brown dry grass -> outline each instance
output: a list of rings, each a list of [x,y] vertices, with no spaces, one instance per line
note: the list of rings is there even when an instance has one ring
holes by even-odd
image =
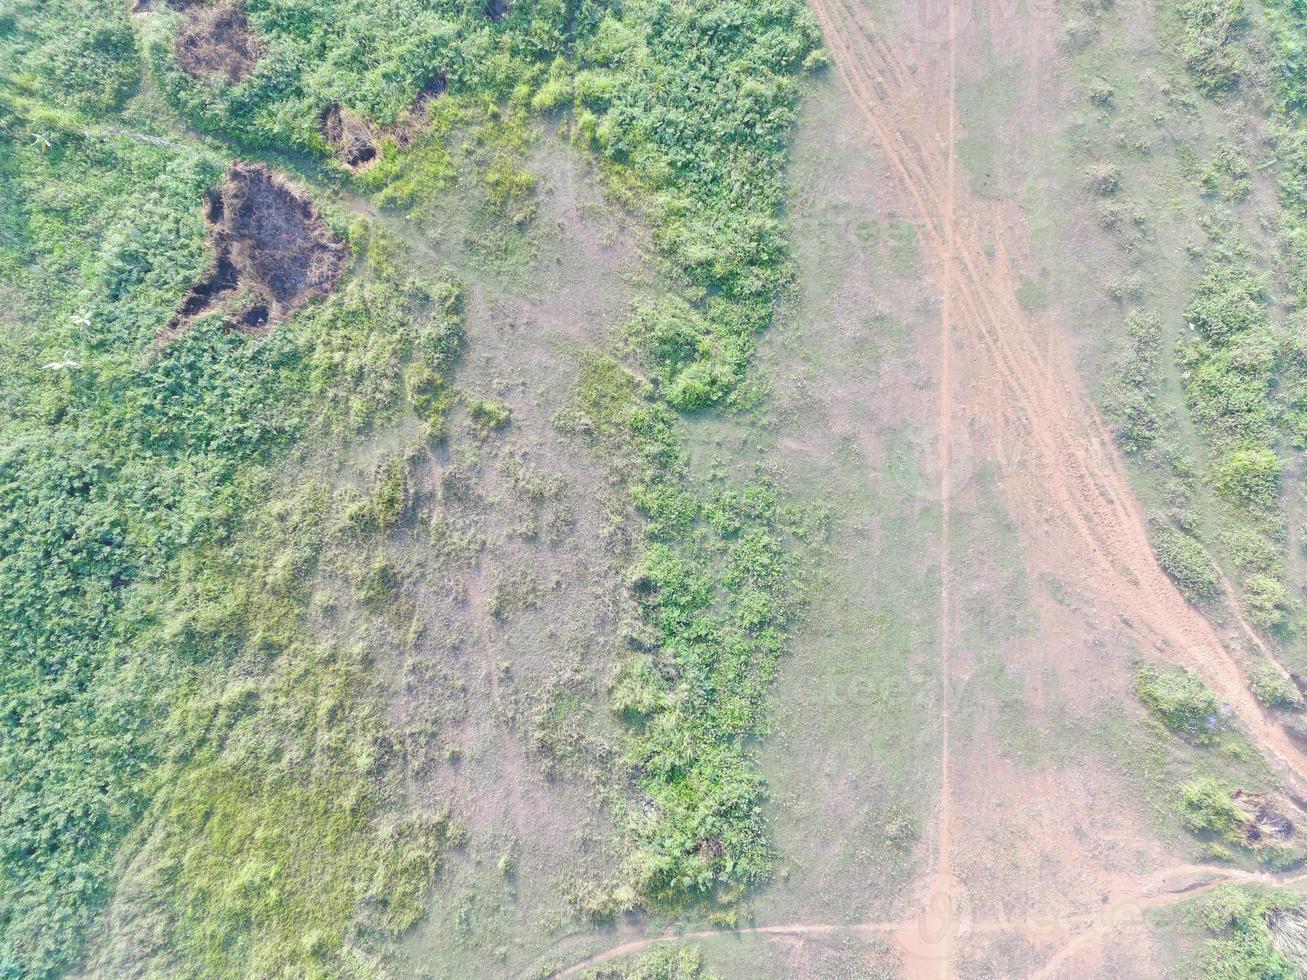
[[[178,32],[175,44],[175,54],[179,65],[187,74],[197,78],[221,77],[231,85],[241,81],[252,71],[260,56],[261,50],[257,37],[250,31],[244,8],[236,6],[222,5],[214,7],[187,5],[185,20]]]

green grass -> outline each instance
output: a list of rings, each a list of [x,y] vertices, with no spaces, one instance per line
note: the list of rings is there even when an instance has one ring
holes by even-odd
[[[780,214],[786,149],[804,67],[815,68],[816,27],[799,1],[595,4],[521,0],[497,23],[468,3],[250,1],[249,21],[266,55],[239,84],[185,77],[171,54],[180,15],[164,7],[131,18],[118,3],[22,3],[0,16],[0,55],[17,68],[0,81],[0,273],[8,306],[0,349],[0,457],[3,740],[0,744],[0,972],[47,976],[70,966],[112,891],[133,905],[143,930],[164,939],[165,968],[207,974],[368,972],[377,942],[412,923],[453,829],[445,818],[406,823],[366,649],[343,648],[308,631],[316,574],[329,574],[342,602],[384,634],[405,608],[403,576],[372,543],[407,520],[410,499],[400,463],[383,467],[366,499],[286,486],[282,476],[396,418],[416,416],[430,440],[442,439],[462,337],[459,288],[361,220],[327,214],[355,255],[339,290],[261,339],[238,335],[212,317],[161,349],[154,339],[209,261],[199,203],[235,153],[304,169],[421,219],[471,171],[476,189],[461,232],[467,251],[486,265],[514,269],[534,214],[534,181],[524,167],[528,112],[553,114],[578,146],[600,161],[610,194],[643,214],[662,265],[651,321],[632,321],[630,355],[654,381],[646,388],[609,360],[588,373],[581,402],[601,440],[634,454],[625,476],[646,542],[632,575],[653,645],[635,657],[627,676],[654,689],[617,706],[629,718],[629,771],[654,803],[651,819],[630,810],[632,854],[621,879],[636,902],[729,905],[770,874],[771,853],[759,808],[766,791],[743,743],[759,731],[763,703],[794,607],[791,548],[802,527],[766,486],[719,492],[689,482],[677,443],[678,414],[732,401],[791,271]],[[401,116],[437,72],[450,82],[426,129],[408,150],[386,142],[377,166],[356,176],[335,164],[316,126],[332,101],[384,127]],[[493,431],[509,420],[502,406],[474,401],[471,414]]]
[[[1248,24],[1242,0],[1186,0],[1177,6],[1183,27],[1181,52],[1184,63],[1203,92],[1210,96],[1218,96],[1235,86],[1247,71],[1246,55],[1239,41]]]
[[[1276,948],[1270,923],[1285,913],[1297,913],[1301,908],[1301,898],[1288,891],[1267,891],[1223,885],[1208,898],[1201,901],[1191,915],[1195,923],[1207,937],[1193,965],[1195,974],[1203,980],[1291,980],[1301,975],[1300,969]]]
[[[1224,727],[1218,703],[1209,689],[1195,674],[1179,668],[1143,666],[1137,673],[1135,686],[1136,694],[1144,704],[1170,731],[1195,744],[1204,745],[1215,743]]]
[[[611,967],[595,968],[584,975],[593,980],[713,980],[717,976],[706,968],[701,954],[696,947],[685,947],[677,945],[661,946],[639,956],[632,962]]]
[[[127,140],[101,143],[68,138],[48,150],[16,141],[2,148],[5,179],[21,191],[9,215],[4,261],[15,270],[28,328],[12,331],[4,345],[6,421],[0,475],[5,517],[0,527],[0,578],[5,584],[3,687],[8,733],[0,759],[7,777],[0,838],[5,893],[0,960],[6,969],[29,975],[55,972],[78,954],[79,940],[105,900],[118,846],[152,800],[171,749],[159,726],[169,714],[218,696],[213,689],[182,692],[202,672],[238,660],[247,641],[269,663],[297,611],[242,638],[240,630],[217,632],[202,643],[159,630],[160,601],[178,590],[196,603],[187,615],[201,619],[223,615],[231,596],[178,587],[203,575],[207,564],[182,561],[204,542],[239,532],[241,514],[261,506],[262,473],[298,441],[354,432],[400,409],[404,366],[423,364],[434,376],[448,371],[459,346],[456,291],[443,282],[424,285],[372,258],[367,240],[354,241],[363,258],[337,295],[260,341],[223,331],[217,322],[202,323],[165,349],[151,350],[154,337],[206,263],[198,198],[221,172],[221,159]]]
[[[771,874],[771,854],[760,808],[766,792],[743,741],[759,731],[767,689],[786,644],[786,627],[796,608],[795,567],[785,543],[805,528],[778,505],[773,491],[764,484],[724,489],[709,497],[691,483],[675,434],[675,418],[644,384],[609,359],[589,362],[582,379],[581,404],[585,428],[597,434],[601,448],[620,464],[635,503],[646,519],[645,546],[628,577],[651,633],[645,650],[630,659],[613,687],[614,706],[629,728],[628,758],[652,807],[627,818],[639,845],[623,875],[641,893],[662,905],[707,904],[728,907]]]

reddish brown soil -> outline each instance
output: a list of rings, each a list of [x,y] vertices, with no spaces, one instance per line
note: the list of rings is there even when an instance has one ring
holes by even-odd
[[[220,6],[210,7],[184,3],[185,19],[178,32],[175,44],[175,54],[179,65],[187,74],[197,78],[221,78],[232,85],[239,82],[252,71],[261,53],[257,37],[250,30],[244,9],[236,6]]]
[[[1292,790],[1307,772],[1307,755],[1250,696],[1240,665],[1206,620],[1182,598],[1156,564],[1139,510],[1110,437],[1055,331],[1039,323],[1017,302],[1020,215],[1009,205],[979,198],[957,184],[955,158],[957,11],[952,3],[943,10],[935,47],[926,51],[902,38],[886,42],[856,0],[810,0],[835,61],[837,75],[863,114],[868,138],[886,157],[894,190],[914,217],[932,264],[941,302],[941,491],[945,553],[949,531],[950,359],[958,356],[966,366],[969,402],[1004,475],[1009,505],[1021,531],[1029,568],[1055,576],[1119,619],[1132,643],[1195,668],[1237,715]],[[941,671],[944,679],[942,781],[935,874],[921,896],[927,917],[957,918],[954,866],[947,695],[950,665],[948,568],[943,567]],[[952,935],[957,931],[946,922],[904,950],[910,975],[949,976],[953,973]],[[1038,62],[1046,45],[1034,44],[1025,53]],[[1069,834],[1067,854],[1077,853]],[[1128,877],[1112,888],[1130,888]]]
[[[229,315],[232,328],[248,332],[264,332],[312,299],[331,292],[343,271],[349,250],[327,228],[308,199],[286,181],[261,165],[235,162],[222,183],[208,194],[205,216],[211,225],[210,241],[215,257],[210,271],[185,297],[174,319],[160,336],[165,341],[185,330],[197,316],[219,310]]]

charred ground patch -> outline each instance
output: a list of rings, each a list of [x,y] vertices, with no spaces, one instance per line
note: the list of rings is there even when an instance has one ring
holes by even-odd
[[[1287,808],[1265,795],[1236,790],[1231,797],[1235,807],[1241,817],[1243,835],[1250,845],[1265,843],[1285,843],[1293,838],[1295,829],[1292,821],[1280,811]]]
[[[278,175],[260,165],[235,162],[220,185],[207,195],[205,215],[211,227],[210,241],[215,261],[204,278],[193,286],[161,336],[167,339],[185,330],[196,317],[211,312],[226,313],[233,329],[262,333],[317,296],[329,294],[342,274],[349,250],[329,231],[308,199]]]
[[[176,37],[175,54],[178,64],[186,74],[196,78],[220,77],[233,84],[242,80],[252,71],[261,53],[258,37],[250,30],[244,8],[233,5],[206,6],[183,0],[168,6],[183,10],[185,17]]]
[[[390,138],[400,147],[407,147],[430,123],[429,105],[447,91],[447,77],[443,73],[435,76],[425,85],[412,105],[400,120],[387,127],[377,127],[337,103],[330,104],[321,114],[319,129],[325,141],[336,150],[341,161],[353,170],[364,169],[377,159],[382,139]]]
[[[332,104],[323,112],[320,124],[321,132],[326,141],[337,150],[342,161],[351,168],[360,168],[375,160],[378,150],[376,140],[368,123],[337,104]]]

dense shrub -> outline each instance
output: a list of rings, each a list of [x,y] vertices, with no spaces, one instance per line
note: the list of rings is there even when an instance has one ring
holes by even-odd
[[[1186,533],[1168,524],[1153,523],[1151,539],[1160,566],[1175,582],[1187,599],[1193,602],[1202,602],[1216,597],[1221,592],[1220,583],[1216,571],[1202,545]]]
[[[1249,684],[1253,693],[1262,704],[1268,707],[1289,710],[1298,710],[1304,706],[1304,700],[1297,688],[1276,666],[1268,662],[1262,662],[1250,672]]]
[[[1207,685],[1194,673],[1180,668],[1143,666],[1136,675],[1135,688],[1138,697],[1169,730],[1196,744],[1208,744],[1214,741],[1223,726],[1219,704]]]
[[[1127,452],[1140,452],[1155,445],[1159,437],[1161,428],[1156,405],[1158,380],[1161,369],[1161,329],[1157,314],[1145,311],[1134,311],[1127,319],[1127,339],[1116,359],[1110,379],[1107,406],[1118,439]]]
[[[1182,54],[1185,64],[1202,90],[1209,95],[1218,94],[1234,86],[1246,71],[1246,56],[1237,39],[1248,24],[1242,0],[1186,0],[1177,7],[1183,25]]]
[[[1197,922],[1209,936],[1199,953],[1198,969],[1201,980],[1294,980],[1302,975],[1300,969],[1275,947],[1271,923],[1284,914],[1300,914],[1302,903],[1300,897],[1288,891],[1264,891],[1224,884],[1198,907]]]
[[[1231,799],[1232,787],[1220,780],[1209,778],[1198,778],[1181,785],[1179,793],[1179,804],[1182,822],[1187,829],[1197,834],[1204,834],[1226,844],[1240,845],[1244,842],[1243,831],[1243,815]]]
[[[1249,445],[1232,449],[1214,464],[1212,474],[1213,487],[1223,496],[1232,502],[1255,509],[1269,511],[1277,507],[1281,466],[1278,455],[1266,446]]]

